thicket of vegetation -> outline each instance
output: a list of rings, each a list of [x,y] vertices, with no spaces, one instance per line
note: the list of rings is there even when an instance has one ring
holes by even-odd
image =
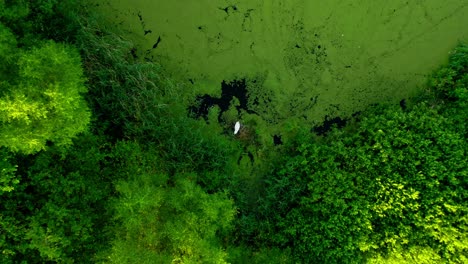
[[[376,108],[362,116],[360,120],[346,131],[334,129],[321,139],[300,138],[290,151],[295,154],[287,157],[282,166],[266,180],[266,186],[260,205],[254,211],[257,224],[251,228],[259,233],[251,235],[263,244],[290,248],[297,261],[309,263],[361,263],[367,260],[372,262],[451,263],[466,262],[468,250],[467,214],[468,210],[468,173],[467,158],[468,154],[467,127],[468,116],[467,99],[468,78],[465,72],[468,59],[467,46],[461,46],[448,67],[440,70],[432,80],[431,93],[439,94],[438,98],[417,102],[406,109],[396,106],[385,106]],[[463,61],[456,60],[463,56]]]
[[[448,64],[433,74],[424,93],[408,102],[408,106],[383,105],[370,108],[342,129],[333,129],[323,136],[312,135],[309,128],[300,127],[288,132],[292,137],[288,144],[275,149],[281,154],[267,160],[269,172],[255,177],[261,180],[247,189],[235,169],[235,154],[242,151],[239,143],[219,133],[216,127],[190,118],[184,105],[194,96],[185,92],[183,87],[166,78],[158,64],[134,57],[136,47],[115,28],[109,27],[94,13],[72,1],[0,1],[0,225],[0,263],[361,263],[468,263],[468,128],[468,46],[460,45],[452,55]]]

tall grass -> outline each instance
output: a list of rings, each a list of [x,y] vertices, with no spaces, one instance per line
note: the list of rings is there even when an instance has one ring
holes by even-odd
[[[167,160],[168,169],[172,171],[189,170],[201,171],[223,169],[229,157],[231,145],[227,140],[213,134],[204,132],[205,128],[199,122],[188,117],[185,102],[188,96],[185,94],[188,90],[170,79],[165,77],[161,68],[157,63],[141,59],[135,56],[136,45],[115,28],[107,26],[101,19],[89,18],[81,21],[82,26],[76,43],[81,51],[86,75],[88,79],[89,91],[88,98],[94,109],[96,129],[108,135],[114,140],[130,139],[138,141],[147,147],[157,148],[162,157]]]

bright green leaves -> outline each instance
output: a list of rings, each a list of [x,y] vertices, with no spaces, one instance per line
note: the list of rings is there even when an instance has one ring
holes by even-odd
[[[114,208],[117,225],[115,229],[116,237],[112,243],[112,249],[105,258],[114,263],[180,263],[225,263],[226,256],[221,239],[228,235],[235,212],[233,203],[225,193],[207,193],[195,183],[198,175],[192,174],[177,175],[169,177],[164,171],[164,167],[154,151],[144,151],[138,143],[129,141],[117,142],[112,155],[117,167],[116,173],[124,178],[116,182],[116,189],[121,196],[114,201]]]
[[[86,87],[80,84],[84,82],[79,55],[73,48],[50,41],[40,47],[24,53],[20,56],[18,64],[20,67],[19,75],[21,82],[25,87],[20,88],[35,87],[45,89],[55,89],[54,85],[60,85],[63,93],[79,93],[86,92]]]
[[[0,22],[0,58],[3,62],[0,68],[0,146],[7,147],[10,151],[26,154],[32,154],[44,149],[48,141],[63,146],[70,145],[73,137],[86,129],[90,119],[90,112],[81,94],[86,92],[79,54],[75,49],[62,44],[57,44],[52,41],[44,42],[38,42],[39,46],[28,50],[17,47],[15,35]],[[17,6],[28,6],[23,3]]]
[[[0,100],[0,146],[4,146],[15,152],[30,154],[37,152],[45,148],[48,140],[60,146],[66,146],[71,144],[71,140],[79,133],[87,129],[90,118],[90,112],[82,96],[86,89],[78,53],[73,49],[64,45],[46,41],[41,47],[24,52],[17,49],[20,53],[17,64],[18,70],[16,77],[10,83],[8,92],[4,92]]]
[[[122,196],[116,203],[116,209],[117,219],[123,223],[113,244],[113,249],[109,259],[114,263],[161,263],[165,261],[176,263],[225,263],[226,254],[223,249],[217,235],[229,231],[235,212],[232,201],[223,193],[207,194],[198,186],[190,180],[191,175],[186,175],[182,178],[170,180],[164,175],[143,173],[132,180],[120,182],[117,187]]]

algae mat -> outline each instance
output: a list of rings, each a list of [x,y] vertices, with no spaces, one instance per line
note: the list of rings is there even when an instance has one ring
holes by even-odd
[[[447,59],[448,55],[457,43],[468,38],[468,0],[414,0],[410,1],[352,0],[303,1],[244,0],[233,1],[191,0],[166,1],[156,0],[114,0],[104,3],[99,1],[99,6],[112,21],[119,24],[129,32],[127,37],[138,43],[138,54],[161,64],[174,79],[187,85],[187,89],[204,96],[199,98],[200,114],[206,114],[213,110],[220,114],[218,120],[229,123],[238,118],[245,119],[254,116],[271,131],[271,135],[278,133],[287,120],[295,119],[312,126],[320,123],[326,117],[347,116],[373,103],[385,101],[397,102],[414,94],[423,86],[427,75]],[[231,118],[220,115],[230,111]],[[228,85],[235,80],[235,85]]]

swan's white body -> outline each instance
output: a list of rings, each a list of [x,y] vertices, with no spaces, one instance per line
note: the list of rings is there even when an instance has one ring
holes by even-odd
[[[234,129],[234,134],[237,134],[239,132],[240,128],[241,125],[239,121],[238,120],[235,124]]]

